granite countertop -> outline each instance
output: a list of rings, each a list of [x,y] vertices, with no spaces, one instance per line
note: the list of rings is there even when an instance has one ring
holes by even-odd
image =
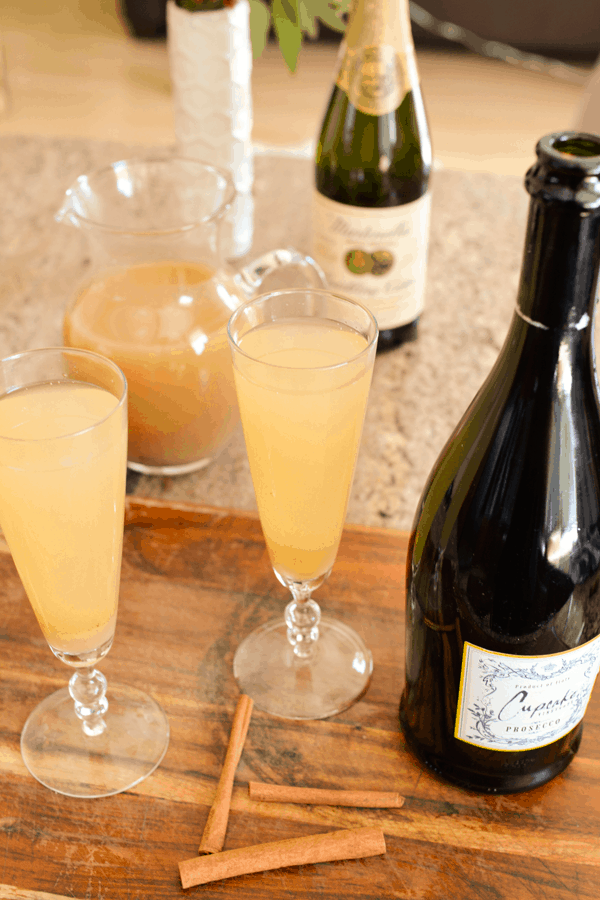
[[[423,485],[444,443],[490,369],[503,343],[514,305],[522,253],[528,199],[519,177],[441,170],[434,176],[432,225],[425,311],[420,322],[418,341],[377,357],[362,442],[347,518],[352,523],[409,530]],[[89,263],[86,244],[76,230],[57,224],[52,216],[60,206],[65,189],[81,174],[120,158],[153,152],[149,149],[111,143],[4,135],[0,140],[0,355],[61,343],[62,314],[75,285]],[[312,162],[292,157],[259,155],[255,162],[255,243],[249,259],[270,248],[292,246],[304,252],[311,250],[309,217]],[[248,510],[256,508],[242,434],[240,430],[214,464],[193,475],[175,477],[140,477],[133,489],[135,495]]]

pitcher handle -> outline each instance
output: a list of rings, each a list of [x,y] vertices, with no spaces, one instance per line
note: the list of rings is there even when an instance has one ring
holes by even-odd
[[[327,287],[325,276],[320,266],[312,257],[302,254],[293,248],[279,248],[267,252],[244,267],[238,270],[235,276],[235,280],[247,299],[251,298],[263,285],[266,279],[270,276],[269,290],[276,290],[280,288],[323,288]],[[289,272],[279,285],[275,273],[295,266],[297,271],[296,276],[289,277]]]
[[[54,215],[55,221],[62,224],[70,224],[80,229],[82,221],[85,217],[82,210],[79,197],[79,192],[83,192],[84,196],[90,193],[87,176],[83,175],[78,177],[75,183],[66,191],[61,208]]]

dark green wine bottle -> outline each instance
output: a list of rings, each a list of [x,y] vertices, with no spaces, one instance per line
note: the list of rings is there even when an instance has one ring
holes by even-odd
[[[313,206],[313,254],[324,270],[330,288],[367,305],[375,315],[380,326],[379,351],[415,338],[417,322],[423,306],[429,228],[431,149],[427,122],[420,89],[408,10],[408,0],[355,0],[341,49],[339,70],[323,123],[316,154],[316,187]]]
[[[600,663],[600,425],[593,325],[600,267],[600,136],[561,132],[543,137],[525,183],[531,199],[521,278],[514,315],[503,349],[489,375],[442,452],[423,493],[409,545],[407,568],[406,684],[401,701],[401,723],[408,745],[420,760],[447,779],[471,789],[488,792],[517,792],[537,787],[564,770],[579,748],[584,714]]]

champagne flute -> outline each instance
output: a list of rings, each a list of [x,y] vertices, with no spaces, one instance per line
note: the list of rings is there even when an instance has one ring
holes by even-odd
[[[168,744],[169,730],[165,714],[149,695],[129,687],[112,687],[106,697],[106,678],[95,667],[112,646],[116,623],[123,533],[127,438],[127,387],[122,371],[110,361],[91,352],[51,347],[27,352],[0,361],[0,523],[31,605],[53,654],[75,670],[68,686],[46,697],[28,717],[21,735],[22,758],[32,775],[46,786],[64,795],[95,798],[125,791],[150,774],[162,760]]]
[[[252,477],[265,540],[276,577],[293,594],[282,618],[268,622],[246,637],[234,656],[234,674],[242,691],[252,697],[258,708],[292,720],[326,718],[347,708],[366,691],[372,674],[372,656],[361,637],[343,622],[324,617],[311,594],[330,574],[339,546],[361,434],[377,342],[377,326],[372,314],[359,304],[323,290],[301,289],[271,292],[241,306],[230,319],[228,331],[233,357],[235,383]]]

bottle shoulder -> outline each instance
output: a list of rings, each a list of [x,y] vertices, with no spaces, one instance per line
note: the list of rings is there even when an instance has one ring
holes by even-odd
[[[409,587],[434,616],[455,615],[459,605],[469,620],[478,622],[487,635],[532,635],[578,591],[584,595],[600,577],[600,429],[591,373],[578,365],[561,382],[558,359],[554,368],[532,365],[524,344],[522,355],[500,359],[443,451],[424,492],[416,520],[408,572]]]
[[[323,195],[342,203],[354,206],[373,207],[397,206],[416,200],[428,190],[432,164],[431,145],[420,91],[409,91],[397,109],[382,116],[373,116],[359,111],[351,103],[346,93],[335,85],[324,120],[317,148],[315,172],[316,189]]]

